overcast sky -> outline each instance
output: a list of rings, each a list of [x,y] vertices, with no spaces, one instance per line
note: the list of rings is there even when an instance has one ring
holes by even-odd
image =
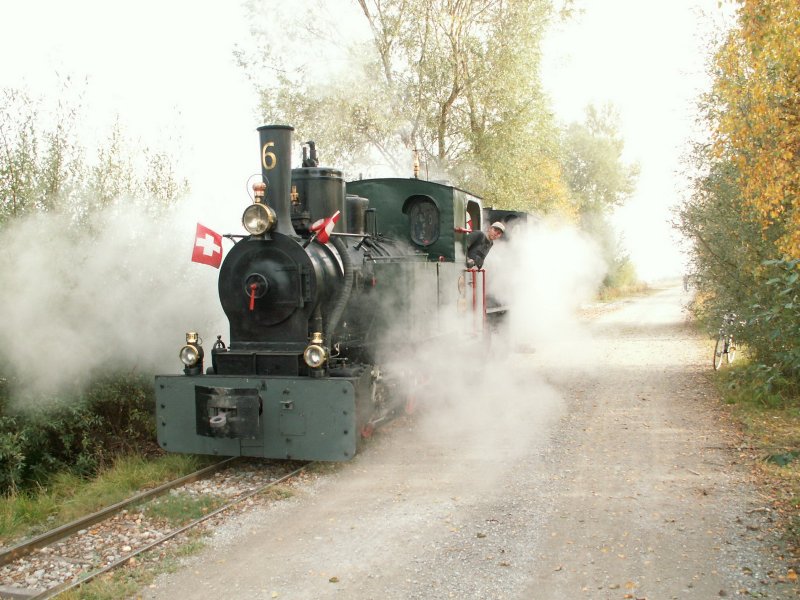
[[[689,138],[694,135],[695,99],[708,85],[705,68],[711,34],[730,21],[731,4],[720,7],[718,0],[589,0],[576,2],[585,9],[575,20],[553,31],[545,46],[544,81],[552,97],[556,113],[565,121],[582,120],[584,107],[590,103],[612,102],[619,110],[627,161],[636,161],[642,166],[637,193],[616,216],[616,223],[641,275],[652,278],[682,273],[683,263],[679,239],[669,224],[672,209],[680,200],[680,194],[686,183],[680,162]]]
[[[36,96],[58,91],[57,76],[87,81],[84,100],[95,130],[104,132],[117,114],[125,130],[141,137],[144,143],[159,146],[179,138],[181,161],[198,196],[212,202],[223,198],[237,206],[231,213],[238,220],[247,177],[258,168],[255,95],[231,57],[235,42],[249,43],[248,26],[237,2],[218,0],[139,0],[132,2],[89,0],[3,0],[3,17],[0,23],[1,86],[26,87]],[[641,274],[648,278],[681,273],[675,238],[667,224],[669,208],[677,202],[681,179],[677,173],[685,139],[691,133],[692,99],[705,82],[702,76],[709,28],[721,22],[718,0],[575,0],[584,13],[552,33],[545,46],[544,80],[558,117],[564,121],[581,120],[587,103],[613,102],[621,113],[627,160],[638,161],[643,168],[638,193],[617,219]]]

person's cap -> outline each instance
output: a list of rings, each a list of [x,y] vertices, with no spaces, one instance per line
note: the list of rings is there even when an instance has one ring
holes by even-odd
[[[504,233],[505,231],[505,225],[501,222],[497,221],[499,222],[495,222],[490,226],[499,230]]]

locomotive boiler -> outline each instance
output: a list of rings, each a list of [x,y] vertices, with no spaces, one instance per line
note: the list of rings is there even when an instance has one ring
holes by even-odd
[[[458,188],[413,177],[361,180],[345,183],[342,171],[319,166],[313,142],[304,143],[301,167],[291,168],[293,127],[279,125],[259,127],[262,180],[254,186],[254,200],[241,217],[247,235],[226,236],[236,240],[219,268],[218,296],[230,327],[228,344],[220,334],[208,352],[199,332],[188,332],[180,354],[184,374],[155,376],[158,443],[167,451],[198,454],[320,460],[348,460],[355,455],[361,439],[369,436],[375,427],[412,408],[410,382],[419,381],[399,357],[411,355],[418,346],[441,342],[465,344],[482,336],[486,294],[484,273],[465,269],[465,226],[469,220],[478,228],[483,217],[480,199]]]

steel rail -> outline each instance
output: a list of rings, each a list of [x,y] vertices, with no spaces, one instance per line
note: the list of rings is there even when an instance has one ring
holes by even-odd
[[[32,597],[31,600],[45,600],[68,590],[79,587],[95,578],[121,566],[131,559],[157,546],[223,512],[245,500],[293,477],[305,470],[314,463],[308,463],[277,479],[247,492],[217,509],[193,521],[138,549],[133,551],[100,569],[87,574],[72,581],[65,582]]]
[[[31,553],[35,550],[53,543],[102,520],[134,504],[162,494],[174,488],[184,484],[196,481],[229,465],[234,461],[239,460],[239,457],[232,457],[190,474],[141,493],[89,515],[75,520],[16,545],[0,553],[0,567]]]

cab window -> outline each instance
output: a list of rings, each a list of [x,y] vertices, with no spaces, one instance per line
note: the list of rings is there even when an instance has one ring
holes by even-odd
[[[408,209],[409,222],[410,228],[410,236],[413,242],[422,246],[430,246],[438,240],[440,233],[440,220],[439,211],[433,200],[426,198],[420,198],[412,201]]]

